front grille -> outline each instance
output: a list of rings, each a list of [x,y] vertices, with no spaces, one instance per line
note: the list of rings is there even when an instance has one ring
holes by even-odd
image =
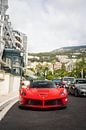
[[[26,104],[31,105],[42,105],[42,101],[41,100],[37,100],[29,99],[26,101]]]
[[[44,104],[45,106],[48,105],[61,105],[61,100],[59,99],[56,99],[52,100],[46,100]]]
[[[55,99],[51,100],[45,100],[44,102],[44,106],[53,105],[61,105],[62,104],[61,99]],[[43,105],[43,101],[41,100],[28,99],[27,99],[25,104],[28,105],[35,105],[42,106]]]
[[[81,95],[86,95],[86,92],[81,92]]]

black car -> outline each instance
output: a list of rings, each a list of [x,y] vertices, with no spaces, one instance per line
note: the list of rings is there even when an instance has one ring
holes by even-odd
[[[86,79],[84,79],[78,78],[80,79],[75,79],[75,82],[74,83],[69,85],[69,90],[68,90],[70,94],[72,94],[76,96],[86,96]]]

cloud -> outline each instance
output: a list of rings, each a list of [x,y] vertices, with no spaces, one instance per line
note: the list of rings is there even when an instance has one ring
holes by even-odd
[[[11,22],[12,22],[13,28],[25,33],[28,35],[28,47],[30,52],[34,52],[49,51],[65,46],[78,45],[86,44],[86,14],[85,16],[86,8],[86,1],[84,0],[14,0],[9,0],[9,8],[7,13],[9,13]]]

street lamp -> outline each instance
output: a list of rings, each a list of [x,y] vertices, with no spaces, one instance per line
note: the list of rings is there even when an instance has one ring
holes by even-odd
[[[20,87],[21,85],[22,80],[23,68],[23,63],[22,65],[23,57],[24,53],[22,51],[20,54]]]

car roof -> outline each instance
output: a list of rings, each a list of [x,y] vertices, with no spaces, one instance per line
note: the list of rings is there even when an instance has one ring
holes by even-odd
[[[85,78],[77,78],[74,80],[86,80]]]
[[[50,80],[35,80],[32,82],[53,82]]]

